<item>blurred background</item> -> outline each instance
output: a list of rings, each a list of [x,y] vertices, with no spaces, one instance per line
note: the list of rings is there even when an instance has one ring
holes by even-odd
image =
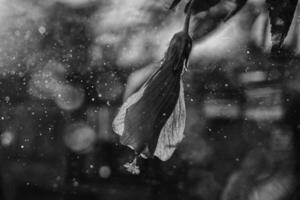
[[[125,99],[137,89],[158,66],[173,34],[181,30],[184,19],[183,5],[175,11],[168,10],[171,1],[153,0],[0,0],[0,200],[13,200],[104,199],[171,199],[227,200],[232,199],[271,200],[298,199],[299,162],[298,158],[300,118],[300,76],[299,65],[300,41],[299,28],[300,12],[298,8],[284,45],[284,52],[281,59],[270,57],[271,41],[269,20],[263,0],[249,0],[245,7],[227,22],[218,24],[213,30],[208,27],[214,26],[214,20],[208,17],[210,13],[200,13],[192,20],[194,43],[189,67],[184,76],[185,96],[187,111],[185,137],[170,160],[162,162],[157,159],[141,160],[141,174],[137,176],[129,174],[122,165],[133,159],[134,154],[130,149],[119,144],[117,135],[112,132],[111,123],[119,107]]]

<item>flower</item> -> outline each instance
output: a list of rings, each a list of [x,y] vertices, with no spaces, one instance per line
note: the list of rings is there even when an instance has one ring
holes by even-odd
[[[192,46],[192,40],[186,30],[175,34],[172,39],[160,67],[155,71],[141,88],[127,99],[121,107],[113,122],[113,131],[119,135],[121,144],[125,145],[133,149],[136,154],[146,158],[155,156],[164,161],[168,160],[174,152],[177,145],[183,138],[183,134],[185,125],[186,112],[185,107],[183,86],[182,77],[183,70],[187,63]]]

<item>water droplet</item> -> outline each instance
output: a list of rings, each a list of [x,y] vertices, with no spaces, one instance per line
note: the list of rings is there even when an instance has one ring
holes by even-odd
[[[111,170],[109,166],[102,166],[101,168],[100,166],[99,173],[99,174],[101,178],[105,178],[105,179],[110,177],[111,173]]]
[[[40,26],[38,30],[40,34],[43,34],[41,35],[45,34],[46,30],[47,29],[43,26]]]

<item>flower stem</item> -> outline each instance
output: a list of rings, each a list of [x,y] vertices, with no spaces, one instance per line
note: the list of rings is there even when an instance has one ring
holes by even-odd
[[[184,26],[184,32],[188,34],[189,32],[190,18],[191,18],[192,8],[194,1],[195,0],[191,0],[189,3],[186,16]]]

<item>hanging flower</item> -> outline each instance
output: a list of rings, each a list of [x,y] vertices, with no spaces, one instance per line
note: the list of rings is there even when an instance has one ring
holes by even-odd
[[[145,158],[156,156],[164,161],[170,158],[175,149],[176,145],[183,139],[183,134],[185,123],[185,118],[186,114],[183,89],[182,76],[183,69],[188,60],[192,45],[192,41],[189,35],[184,32],[179,32],[173,36],[161,66],[136,93],[129,97],[122,106],[113,123],[113,130],[121,136],[120,140],[122,144],[130,147],[135,150],[136,154],[140,155]]]
[[[119,135],[121,144],[128,146],[135,151],[136,155],[132,163],[125,164],[124,167],[130,172],[134,174],[139,174],[140,172],[137,162],[137,157],[149,158],[155,156],[164,161],[168,160],[174,152],[177,145],[183,138],[186,114],[182,78],[183,70],[188,61],[192,46],[192,40],[188,33],[191,13],[191,5],[189,8],[186,18],[183,31],[177,33],[173,36],[161,65],[138,91],[128,98],[121,107],[113,122],[113,131]]]

